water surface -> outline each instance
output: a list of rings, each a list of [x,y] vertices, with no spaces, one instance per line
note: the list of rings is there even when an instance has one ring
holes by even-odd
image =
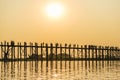
[[[48,61],[50,62],[42,61],[44,62],[38,61],[31,61],[23,62],[25,61],[19,62],[19,61],[17,62],[0,62],[0,79],[3,80],[119,80],[120,78],[120,61],[65,61]]]

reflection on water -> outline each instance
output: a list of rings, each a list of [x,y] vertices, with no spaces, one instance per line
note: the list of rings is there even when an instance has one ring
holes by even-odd
[[[42,61],[29,61],[25,62],[0,62],[0,79],[3,80],[119,80],[120,78],[120,61],[48,61],[50,62]]]

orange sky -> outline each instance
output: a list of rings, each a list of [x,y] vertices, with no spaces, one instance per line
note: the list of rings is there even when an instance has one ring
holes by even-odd
[[[9,41],[13,40],[17,42],[19,41],[24,42],[22,41],[35,42],[49,42],[70,43],[75,44],[73,43],[84,44],[90,44],[103,45],[107,45],[120,46],[120,0],[0,0],[0,41],[4,41],[5,40]],[[45,10],[46,6],[53,3],[60,3],[61,5],[64,9],[63,14],[59,17],[56,18],[48,16]]]

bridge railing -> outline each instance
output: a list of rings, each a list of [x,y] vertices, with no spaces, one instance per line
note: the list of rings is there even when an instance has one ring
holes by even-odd
[[[26,42],[22,43],[20,42],[16,43],[13,41],[9,42],[5,41],[0,43],[0,52],[1,52],[0,56],[0,60],[48,60],[46,61],[51,60],[105,60],[120,59],[120,49],[117,47],[109,46],[105,46],[89,45],[80,45],[76,44],[70,45],[72,44],[66,44],[66,43],[63,45],[58,43],[52,44],[54,43],[47,44],[49,43],[30,43],[32,42],[28,43]]]

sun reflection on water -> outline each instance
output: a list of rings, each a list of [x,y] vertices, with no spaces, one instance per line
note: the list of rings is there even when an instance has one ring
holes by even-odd
[[[67,62],[63,61],[53,61],[45,62],[47,61],[40,62],[42,61],[30,61],[26,62],[0,62],[0,79],[3,80],[35,80],[104,80],[108,79],[113,80],[119,80],[120,78],[120,65],[119,61],[65,61]]]

